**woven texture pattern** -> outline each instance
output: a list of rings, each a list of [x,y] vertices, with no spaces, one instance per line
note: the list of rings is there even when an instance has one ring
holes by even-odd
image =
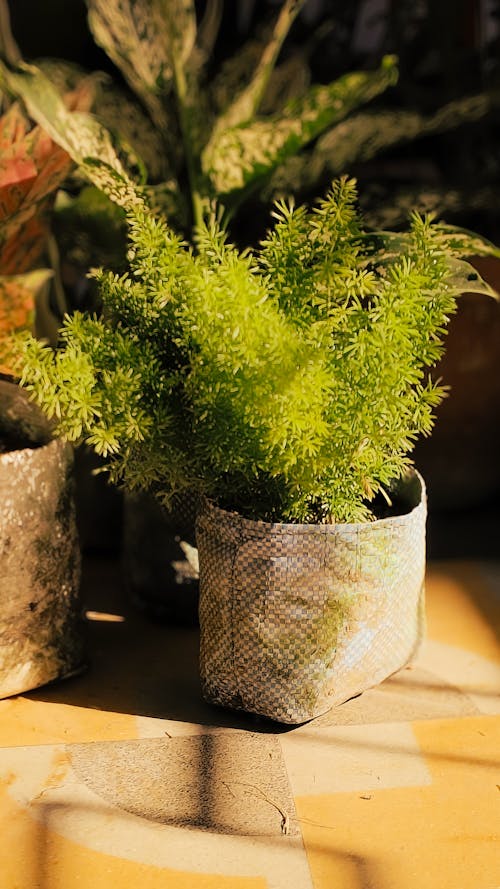
[[[200,670],[204,697],[213,703],[258,714],[286,723],[302,723],[378,683],[409,662],[422,639],[424,616],[425,534],[426,507],[424,482],[415,472],[403,482],[399,496],[407,505],[407,513],[365,524],[323,525],[271,524],[251,521],[206,503],[197,520],[197,539],[200,561]]]

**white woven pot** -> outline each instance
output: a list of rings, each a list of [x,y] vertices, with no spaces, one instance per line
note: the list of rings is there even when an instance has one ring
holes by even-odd
[[[414,471],[395,490],[402,514],[368,523],[328,525],[271,524],[249,520],[206,504],[198,517],[197,532],[200,567],[200,669],[204,697],[212,703],[259,714],[286,723],[302,723],[378,683],[410,662],[423,636],[426,502],[424,482]]]

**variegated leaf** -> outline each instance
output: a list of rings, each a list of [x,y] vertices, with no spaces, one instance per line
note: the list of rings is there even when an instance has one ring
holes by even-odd
[[[466,292],[487,295],[497,300],[500,298],[496,290],[485,281],[473,265],[465,260],[456,258],[450,255],[452,251],[471,256],[495,256],[500,259],[500,248],[481,236],[462,228],[437,223],[434,228],[433,237],[436,245],[442,245],[442,250],[450,273],[446,281],[446,286],[458,295]],[[377,264],[390,263],[402,255],[406,254],[411,243],[412,235],[408,232],[376,231],[368,236],[378,248],[377,255]]]
[[[259,30],[258,34],[248,39],[238,51],[224,61],[208,85],[211,101],[217,114],[222,115],[233,101],[235,96],[241,93],[258,63],[260,57],[272,34],[272,26],[266,23]]]
[[[445,243],[452,246],[456,250],[460,250],[463,255],[474,256],[494,256],[500,259],[500,248],[487,239],[476,233],[460,227],[440,223],[439,230]]]
[[[196,21],[193,0],[176,0],[167,4],[160,0],[87,0],[89,15],[89,24],[95,39],[121,71],[131,88],[144,103],[156,125],[164,132],[168,130],[169,116],[165,107],[164,96],[169,91],[173,77],[174,63],[182,64],[192,51],[196,33]]]
[[[223,63],[219,71],[215,76],[209,86],[210,100],[216,112],[223,115],[236,96],[242,92],[252,73],[258,64],[264,49],[271,37],[272,29],[267,25],[262,30],[260,35],[247,41],[239,51]],[[305,53],[295,52],[273,70],[264,93],[259,110],[264,114],[275,113],[293,98],[305,92],[310,83],[310,73]]]
[[[254,68],[249,72],[249,77],[244,87],[234,99],[217,121],[214,134],[226,132],[230,128],[238,127],[253,119],[259,108],[282,46],[292,24],[304,4],[304,0],[285,0],[269,38],[262,47]]]
[[[498,188],[490,186],[484,186],[469,188],[444,188],[433,185],[425,185],[395,189],[392,183],[390,188],[379,182],[375,189],[366,189],[360,193],[360,204],[366,224],[373,229],[395,229],[405,224],[412,210],[416,209],[422,213],[434,213],[443,218],[458,214],[465,216],[481,211],[494,212],[498,205]]]
[[[296,154],[309,142],[335,123],[343,119],[352,109],[373,98],[395,82],[398,77],[394,57],[388,57],[376,72],[350,72],[329,85],[315,85],[302,97],[288,104],[281,115],[255,121],[247,126],[235,127],[225,131],[217,130],[211,138],[202,156],[203,171],[211,182],[214,193],[228,195],[246,187],[254,180],[270,172],[287,158]]]
[[[224,5],[224,0],[207,0],[203,16],[197,30],[195,47],[189,63],[196,69],[203,67],[208,61],[212,54],[219,31]]]
[[[132,147],[144,164],[147,171],[147,180],[154,182],[160,182],[169,178],[173,175],[172,163],[178,163],[178,151],[166,150],[171,142],[165,139],[162,133],[154,124],[139,102],[128,90],[124,90],[108,78],[100,84],[93,111],[98,120],[108,129],[119,134]],[[172,119],[169,129],[173,142],[177,129],[175,117],[172,110]],[[180,148],[180,139],[177,135],[177,144]]]
[[[474,293],[486,295],[492,297],[498,301],[500,297],[496,290],[486,281],[482,277],[471,264],[462,260],[455,259],[449,260],[449,264],[451,271],[451,275],[447,282],[448,286],[459,294],[466,293]],[[500,257],[500,250],[496,249],[495,255]],[[483,242],[482,252],[485,253],[485,242]]]
[[[78,64],[61,59],[42,57],[33,62],[45,75],[52,83],[59,93],[63,94],[76,88],[83,79],[90,76],[98,81],[102,77],[106,78],[110,76],[102,72],[93,72],[91,76],[87,71]]]
[[[270,114],[275,113],[297,97],[305,93],[310,86],[311,80],[311,72],[305,54],[298,52],[290,56],[276,67],[271,76],[260,107],[261,114]]]
[[[106,128],[119,134],[131,147],[144,164],[151,181],[158,182],[168,178],[172,175],[163,135],[154,124],[141,103],[128,89],[119,85],[106,72],[96,71],[91,76],[95,91],[92,107],[88,108]],[[73,89],[88,77],[79,66],[59,59],[43,59],[37,61],[37,65],[60,93]],[[176,133],[175,115],[172,109],[171,133]]]
[[[139,187],[131,179],[120,160],[108,131],[89,113],[69,111],[60,96],[46,77],[34,66],[23,65],[14,72],[0,64],[0,79],[6,88],[22,99],[30,115],[56,143],[60,145],[80,168],[84,175],[118,204],[127,207],[142,200]]]
[[[40,290],[45,286],[52,276],[52,271],[47,269],[40,269],[23,275],[11,276],[0,276],[0,372],[7,373],[12,372],[9,363],[9,339],[12,334],[24,330],[32,330],[34,325],[36,297]]]
[[[185,66],[194,48],[197,29],[195,7],[194,0],[158,0],[161,14],[166,25],[168,38],[167,50],[172,68],[179,64]]]
[[[478,120],[488,113],[498,100],[493,94],[484,93],[448,103],[432,115],[424,115],[418,112],[401,109],[394,111],[387,110],[361,112],[344,121],[319,139],[311,160],[311,174],[335,176],[349,168],[354,162],[367,161],[389,147],[413,140],[424,135],[446,131],[460,125]]]
[[[56,192],[71,171],[73,163],[66,151],[52,141],[46,132],[37,126],[33,126],[15,102],[0,120],[0,272],[4,275],[15,275],[29,270],[39,263],[45,246],[48,227],[47,217]],[[87,108],[92,99],[93,89],[92,78],[84,78],[70,91],[66,93],[64,100],[70,108]]]

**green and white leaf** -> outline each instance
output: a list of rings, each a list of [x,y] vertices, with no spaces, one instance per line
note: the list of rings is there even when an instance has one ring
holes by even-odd
[[[190,63],[193,68],[197,70],[205,65],[211,57],[219,31],[224,5],[224,0],[207,0],[203,17],[198,27],[196,37],[196,42],[193,53],[190,59]]]
[[[150,181],[159,182],[170,178],[179,161],[179,140],[165,138],[164,134],[155,126],[150,117],[144,110],[142,105],[128,90],[122,89],[108,77],[98,88],[94,109],[94,114],[105,127],[118,134],[131,145],[145,165]],[[177,130],[175,116],[172,110],[169,132],[173,137]]]
[[[167,53],[172,69],[177,63],[186,66],[195,45],[197,28],[195,6],[194,0],[156,0],[159,4],[161,15],[165,24],[167,39]]]
[[[342,121],[319,138],[313,150],[306,156],[289,159],[273,176],[268,189],[269,195],[281,194],[288,190],[309,187],[324,179],[340,174],[348,169],[355,163],[369,160],[394,145],[412,141],[423,136],[450,130],[462,124],[471,123],[484,117],[498,102],[498,97],[493,93],[484,93],[448,103],[433,114],[427,116],[414,111],[400,110],[394,111],[385,109],[359,112]]]
[[[285,0],[281,10],[277,18],[269,40],[263,45],[250,79],[222,115],[218,118],[214,132],[214,137],[219,133],[223,133],[230,128],[238,127],[253,119],[259,108],[268,83],[275,66],[284,41],[293,22],[304,4],[304,0]]]
[[[89,15],[89,24],[95,39],[121,71],[131,88],[144,103],[156,125],[163,131],[167,131],[168,119],[164,98],[172,84],[174,61],[176,55],[182,63],[192,51],[196,32],[196,23],[193,3],[189,0],[174,0],[167,3],[162,0],[87,0]]]
[[[34,66],[23,65],[13,72],[0,62],[0,84],[23,100],[29,114],[48,134],[58,144],[62,147],[79,166],[82,174],[117,203],[126,208],[143,202],[139,187],[128,174],[118,155],[111,134],[89,113],[68,111],[60,96],[42,72]]]
[[[464,259],[457,258],[457,254],[464,256],[494,256],[500,259],[500,249],[486,238],[462,228],[433,222],[433,240],[435,248],[445,256],[448,270],[446,288],[457,297],[465,292],[487,295],[499,301],[500,297],[496,290],[483,278],[472,264]],[[376,254],[377,266],[390,265],[409,250],[409,234],[386,231],[382,231],[369,234],[367,241],[378,247]],[[421,215],[414,212],[411,217],[416,219]],[[434,214],[429,214],[428,219],[432,220]]]
[[[141,102],[125,87],[120,86],[107,72],[95,71],[90,75],[78,65],[64,60],[48,58],[37,60],[36,64],[60,93],[75,89],[83,80],[92,82],[95,92],[91,111],[106,128],[119,134],[133,149],[144,163],[150,180],[158,182],[172,175],[170,161],[175,159],[167,156],[165,137],[154,124]],[[174,110],[172,108],[169,132],[173,136],[177,127]]]
[[[314,85],[304,96],[289,103],[281,115],[256,120],[247,126],[232,127],[224,131],[217,127],[202,155],[202,168],[216,194],[226,195],[241,190],[257,179],[269,173],[289,157],[298,153],[304,146],[330,126],[341,120],[354,108],[373,98],[394,83],[397,78],[396,62],[393,57],[387,57],[376,72],[350,72],[328,85]]]
[[[83,79],[91,77],[97,85],[108,78],[109,80],[109,75],[104,72],[96,71],[91,74],[78,64],[62,59],[47,57],[43,57],[36,60],[33,64],[43,72],[60,94],[75,89]]]
[[[451,274],[447,282],[448,287],[458,295],[465,293],[474,293],[486,295],[493,298],[498,301],[500,298],[498,292],[485,281],[471,264],[465,261],[457,259],[453,259],[448,262]],[[497,249],[493,255],[500,256],[500,251]],[[485,248],[483,243],[483,254],[487,256]]]
[[[477,256],[495,256],[500,259],[500,248],[493,244],[492,242],[476,233],[460,227],[440,223],[438,230],[441,234],[446,247],[461,251],[462,255]]]
[[[496,213],[498,206],[498,187],[484,185],[465,188],[449,188],[431,184],[395,189],[379,182],[374,190],[365,189],[360,195],[360,204],[366,224],[373,229],[386,229],[397,228],[404,224],[411,212],[416,209],[421,213],[434,213],[440,217],[456,215],[465,216],[478,212]]]

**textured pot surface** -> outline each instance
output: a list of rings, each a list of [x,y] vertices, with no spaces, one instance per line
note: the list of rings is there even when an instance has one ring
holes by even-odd
[[[422,479],[413,472],[398,492],[403,514],[369,523],[336,525],[296,525],[255,522],[206,504],[197,521],[197,534],[200,562],[200,669],[204,696],[212,703],[256,713],[286,723],[299,723],[311,719],[382,681],[410,661],[422,639],[424,620],[425,530],[426,511],[425,490]]]
[[[50,440],[50,432],[43,418],[22,392],[12,384],[1,381],[0,386],[0,503],[0,697],[17,694],[79,671],[83,662],[83,627],[79,594],[80,572],[80,554],[75,518],[72,475],[72,448],[58,440]]]

